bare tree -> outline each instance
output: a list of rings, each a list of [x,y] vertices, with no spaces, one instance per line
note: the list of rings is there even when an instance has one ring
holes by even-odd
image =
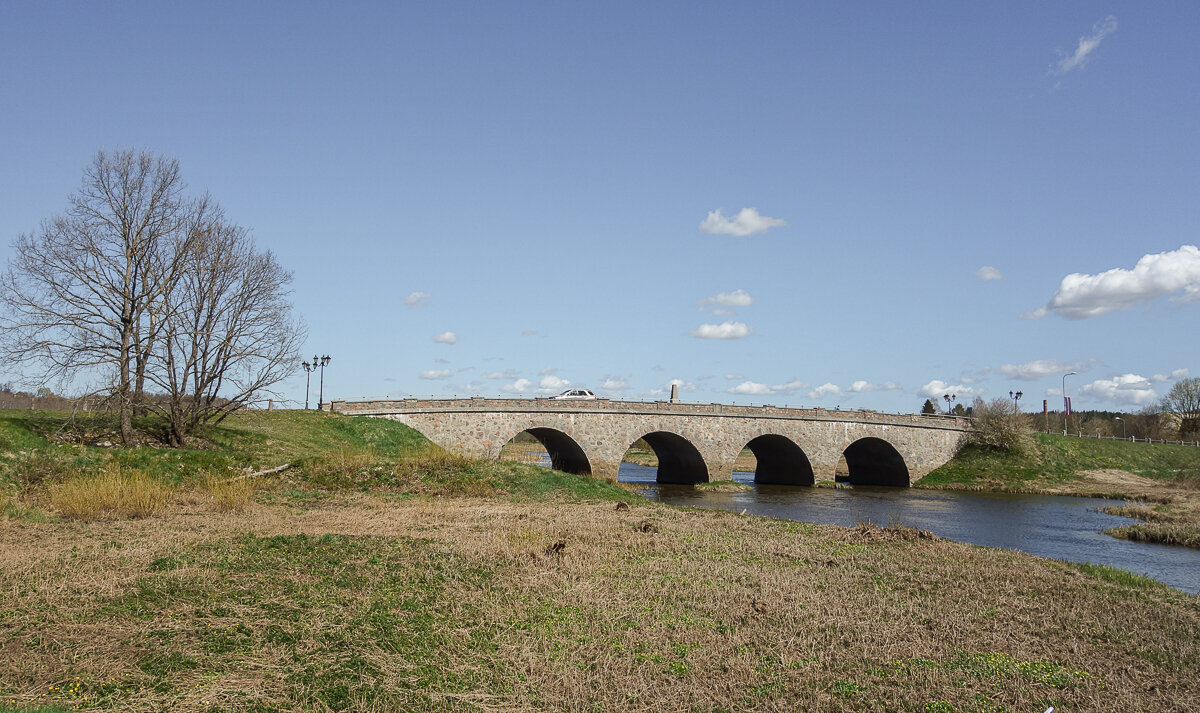
[[[295,369],[305,333],[301,324],[293,318],[289,295],[292,276],[280,266],[270,252],[258,252],[245,229],[226,220],[220,212],[215,210],[195,232],[185,255],[184,268],[167,295],[147,377],[168,396],[165,404],[150,404],[168,420],[168,441],[180,446],[201,422],[218,422],[232,411],[270,395],[269,389]]]
[[[0,280],[0,354],[38,383],[106,379],[119,412],[121,441],[127,446],[135,444],[134,411],[154,410],[167,417],[169,441],[179,445],[199,423],[216,419],[259,398],[295,368],[304,328],[292,318],[287,288],[292,276],[281,268],[270,253],[257,253],[245,230],[229,222],[207,196],[196,199],[185,196],[178,161],[131,150],[97,153],[63,214],[45,221],[38,232],[17,238],[14,257]],[[167,399],[146,397],[147,384],[164,389]]]
[[[203,203],[185,199],[178,161],[131,150],[111,152],[99,151],[85,172],[81,188],[69,198],[67,211],[44,222],[36,233],[19,237],[14,247],[16,253],[0,285],[4,356],[12,363],[38,370],[37,380],[67,382],[84,373],[111,378],[120,413],[120,435],[125,446],[136,441],[132,423],[133,404],[139,399],[146,354],[153,346],[155,314],[172,278],[168,266],[177,261],[163,246],[187,245],[187,236],[179,234],[195,211],[204,211]]]

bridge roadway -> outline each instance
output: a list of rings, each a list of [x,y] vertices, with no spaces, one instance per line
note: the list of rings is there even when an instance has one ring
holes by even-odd
[[[659,402],[589,401],[530,399],[455,398],[386,400],[332,401],[331,410],[342,414],[385,418],[405,423],[448,451],[496,460],[505,444],[526,430],[545,446],[556,470],[615,478],[624,454],[640,437],[648,443],[659,459],[659,482],[690,483],[730,480],[737,455],[747,446],[757,458],[756,483],[811,485],[817,480],[832,480],[843,456],[850,483],[907,486],[948,460],[955,452],[969,425],[965,419],[942,416],[884,414],[879,412]]]

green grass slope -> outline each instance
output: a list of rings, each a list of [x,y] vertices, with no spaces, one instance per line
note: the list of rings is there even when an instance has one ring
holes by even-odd
[[[1045,486],[1068,484],[1082,479],[1087,471],[1115,469],[1154,479],[1184,483],[1200,484],[1200,448],[1187,446],[1076,438],[1034,433],[1034,448],[1024,453],[1000,453],[969,446],[960,451],[954,458],[919,481],[920,486],[942,487],[953,486],[997,490],[1035,490]]]
[[[287,497],[310,497],[323,492],[369,490],[408,496],[500,495],[537,500],[552,498],[616,500],[629,497],[629,493],[606,481],[512,463],[476,460],[449,454],[406,425],[393,421],[298,410],[239,413],[200,433],[189,448],[172,448],[150,445],[127,449],[115,447],[115,423],[104,417],[74,418],[67,412],[0,411],[0,506],[7,496],[37,502],[47,489],[79,476],[98,472],[114,464],[177,486],[192,486],[211,478],[224,479],[280,468],[276,491]],[[149,421],[138,424],[144,433],[153,433],[155,424]]]

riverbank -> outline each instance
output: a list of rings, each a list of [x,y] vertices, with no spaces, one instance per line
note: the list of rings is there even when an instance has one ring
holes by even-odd
[[[1200,633],[1198,600],[1131,574],[935,540],[915,530],[831,527],[649,505],[470,497],[410,498],[354,493],[297,498],[284,490],[262,493],[242,511],[215,513],[207,502],[181,502],[155,518],[87,523],[0,521],[0,586],[5,602],[0,624],[0,698],[15,704],[44,701],[103,710],[289,710],[330,708],[352,710],[785,710],[808,709],[875,710],[1182,710],[1180,703],[1200,696],[1195,643]]]
[[[1000,454],[967,447],[949,462],[915,483],[913,487],[924,488],[1100,497],[1136,501],[1137,505],[1105,510],[1111,513],[1147,521],[1107,531],[1113,536],[1131,540],[1194,547],[1200,547],[1200,447],[1075,438],[1048,434],[1034,434],[1034,446],[1029,452],[1018,454]]]
[[[1199,696],[1200,599],[1120,570],[1061,562],[941,540],[910,528],[844,528],[655,505],[612,483],[518,464],[476,462],[441,454],[399,423],[285,412],[236,421],[188,451],[61,445],[32,428],[22,449],[13,449],[14,422],[0,423],[7,458],[0,465],[12,505],[0,526],[0,702],[100,710],[780,710],[1022,711],[1027,710],[1183,710]],[[48,493],[82,475],[66,467],[79,461],[90,475],[113,468],[139,469],[171,489],[171,497],[148,517],[65,520]],[[245,497],[221,497],[220,483],[252,483]]]

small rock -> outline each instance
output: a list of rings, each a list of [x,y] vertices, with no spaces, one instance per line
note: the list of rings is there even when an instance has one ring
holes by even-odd
[[[629,504],[623,501],[621,501],[616,503],[615,510],[618,511],[626,511],[630,510]]]

